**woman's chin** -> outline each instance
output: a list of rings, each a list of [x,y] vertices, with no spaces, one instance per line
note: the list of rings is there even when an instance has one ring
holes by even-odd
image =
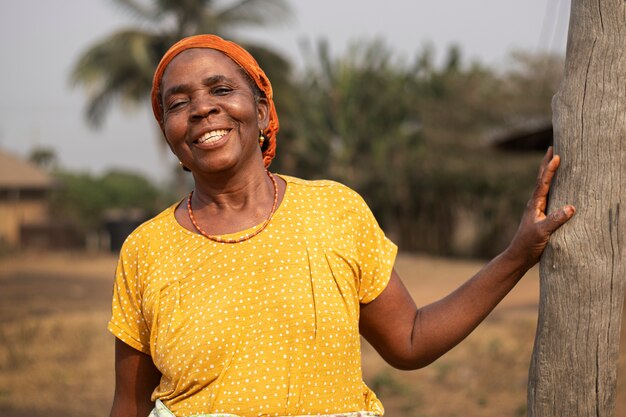
[[[210,174],[212,175],[221,173],[226,174],[237,170],[238,164],[238,160],[234,158],[223,157],[225,158],[212,158],[209,160],[203,160],[195,162],[191,169],[193,173],[194,172],[201,174]]]
[[[259,150],[253,150],[243,147],[238,147],[225,146],[213,149],[207,151],[196,149],[193,153],[193,163],[189,167],[193,172],[209,174],[216,174],[220,173],[229,174],[243,172],[249,168],[259,166],[262,170],[263,166],[262,156]]]

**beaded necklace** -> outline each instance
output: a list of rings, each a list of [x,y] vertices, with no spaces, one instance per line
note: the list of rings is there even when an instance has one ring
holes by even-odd
[[[276,210],[278,201],[278,185],[273,175],[266,169],[266,172],[272,182],[274,190],[274,199],[272,208],[268,217],[259,228],[258,228],[253,232],[236,239],[229,238],[227,239],[217,236],[211,235],[206,232],[199,226],[194,217],[191,205],[193,191],[191,191],[188,197],[187,206],[188,214],[193,225],[200,234],[213,241],[220,243],[239,243],[252,238],[264,230],[271,220]]]

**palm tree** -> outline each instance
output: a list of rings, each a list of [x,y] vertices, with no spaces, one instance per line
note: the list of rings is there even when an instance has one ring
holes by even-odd
[[[299,176],[331,178],[347,184],[364,196],[383,227],[396,237],[400,237],[401,233],[395,233],[414,211],[410,194],[410,181],[417,168],[422,146],[422,137],[416,97],[407,91],[413,83],[413,74],[394,62],[391,50],[382,41],[356,42],[343,58],[332,58],[327,42],[320,42],[315,49],[310,49],[310,64],[300,82],[300,109],[295,125],[296,133],[288,148],[282,151],[284,158],[289,160]]]
[[[110,35],[93,45],[80,56],[71,73],[71,84],[83,86],[90,96],[85,115],[92,126],[97,127],[101,125],[108,110],[115,101],[133,105],[146,103],[150,91],[153,72],[162,56],[172,44],[183,37],[201,33],[212,33],[230,38],[234,30],[244,26],[259,26],[272,24],[289,16],[290,12],[284,0],[239,0],[219,3],[213,0],[112,0],[137,17],[141,24],[136,27],[123,29]],[[276,92],[287,86],[289,63],[276,53],[262,46],[243,42],[244,46],[254,55],[273,81]]]

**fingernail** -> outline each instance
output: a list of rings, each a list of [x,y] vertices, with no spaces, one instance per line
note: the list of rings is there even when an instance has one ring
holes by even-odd
[[[573,215],[575,211],[573,207],[574,206],[566,206],[564,209],[565,212],[567,216],[569,216]]]

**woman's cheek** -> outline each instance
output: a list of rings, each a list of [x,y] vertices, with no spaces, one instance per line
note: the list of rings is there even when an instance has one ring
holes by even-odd
[[[164,123],[164,127],[163,131],[167,141],[172,145],[180,139],[181,131],[180,127],[175,117],[167,117]]]
[[[171,151],[180,159],[181,157],[181,152],[180,145],[184,142],[184,138],[181,138],[180,131],[175,124],[165,121],[163,128],[163,132],[167,143]]]

